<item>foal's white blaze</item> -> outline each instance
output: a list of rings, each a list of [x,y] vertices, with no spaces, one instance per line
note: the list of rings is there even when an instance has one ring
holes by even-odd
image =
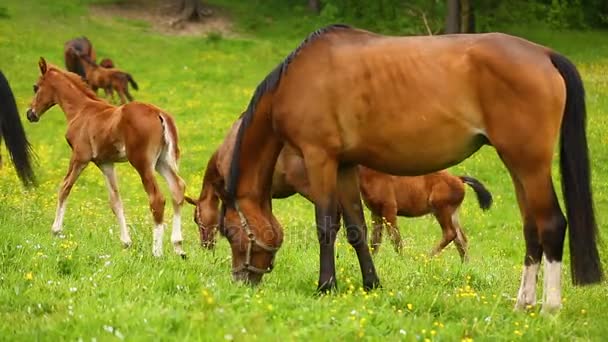
[[[561,306],[561,273],[562,263],[558,261],[549,261],[545,260],[544,277],[543,307],[542,310],[545,311],[550,311],[559,309]]]
[[[52,226],[52,230],[53,234],[57,234],[61,232],[62,230],[63,221],[65,213],[66,206],[66,202],[65,200],[62,202],[58,203],[56,214],[54,222]]]
[[[536,263],[528,266],[524,266],[521,282],[520,288],[518,293],[516,305],[516,309],[524,309],[528,305],[534,305],[536,300],[536,286],[537,276],[540,264]]]
[[[159,257],[163,255],[162,246],[164,230],[165,226],[161,223],[162,224],[155,224],[153,235],[153,254],[155,257]]]

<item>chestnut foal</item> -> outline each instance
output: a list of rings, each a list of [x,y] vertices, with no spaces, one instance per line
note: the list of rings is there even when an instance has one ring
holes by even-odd
[[[441,252],[453,240],[463,262],[468,259],[467,238],[459,223],[458,211],[464,199],[465,193],[464,183],[471,186],[475,192],[481,209],[486,210],[491,206],[492,196],[482,183],[472,177],[462,176],[455,176],[444,170],[420,176],[393,176],[360,166],[359,171],[359,181],[363,201],[372,213],[373,230],[371,238],[372,253],[377,253],[381,244],[383,227],[388,231],[394,246],[397,251],[401,250],[402,242],[397,223],[397,216],[416,217],[433,214],[442,229],[442,238],[431,252],[433,256]]]
[[[29,122],[37,122],[48,109],[57,104],[61,107],[66,116],[68,124],[66,138],[72,150],[68,172],[59,191],[58,204],[55,220],[52,227],[52,233],[58,234],[62,231],[62,227],[67,197],[74,183],[88,164],[92,162],[103,172],[109,192],[111,207],[118,220],[122,242],[126,248],[132,243],[123,211],[123,206],[118,192],[114,163],[128,161],[139,173],[145,190],[149,197],[150,208],[154,219],[153,256],[162,256],[162,242],[164,230],[163,218],[165,201],[154,176],[155,169],[166,179],[172,194],[174,214],[171,239],[176,253],[185,258],[185,253],[182,248],[182,238],[180,210],[184,199],[185,184],[178,174],[179,149],[177,131],[173,118],[164,111],[152,105],[136,102],[117,107],[100,100],[84,83],[78,75],[61,70],[55,66],[48,64],[41,58],[39,64],[41,75],[34,87],[35,94],[27,114]]]

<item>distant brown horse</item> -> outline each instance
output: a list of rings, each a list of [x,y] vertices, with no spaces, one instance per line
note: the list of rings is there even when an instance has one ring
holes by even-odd
[[[150,209],[154,220],[153,256],[162,256],[162,242],[164,230],[163,218],[165,201],[154,176],[154,169],[166,179],[172,194],[174,214],[173,221],[172,241],[176,253],[185,256],[182,246],[182,237],[180,212],[184,197],[185,184],[178,174],[179,151],[177,131],[173,118],[166,112],[152,105],[136,102],[117,107],[100,100],[77,75],[47,64],[42,57],[39,63],[41,75],[35,85],[35,94],[27,114],[29,122],[37,122],[48,109],[57,104],[61,107],[66,116],[68,124],[66,135],[66,139],[72,151],[68,172],[59,191],[57,212],[52,228],[54,235],[62,232],[67,196],[80,174],[91,161],[101,170],[105,177],[110,196],[111,207],[118,220],[122,242],[126,247],[132,244],[117,186],[114,163],[128,161],[138,172],[149,198]]]
[[[128,84],[130,83],[135,90],[138,90],[138,86],[130,74],[118,69],[101,67],[97,65],[92,61],[86,57],[81,57],[85,70],[87,82],[96,93],[99,88],[104,90],[106,97],[113,98],[113,92],[116,91],[118,93],[121,103],[124,104],[128,101],[133,101],[133,97],[129,92]]]
[[[90,60],[94,62],[96,61],[96,53],[89,39],[83,36],[67,41],[64,45],[64,57],[66,69],[69,71],[79,74],[83,79],[86,78],[85,69],[80,57],[85,55]]]
[[[387,175],[364,167],[359,167],[359,183],[364,202],[371,211],[374,224],[371,244],[374,253],[379,250],[384,225],[388,231],[397,252],[403,247],[397,224],[397,216],[418,217],[432,213],[440,224],[443,234],[442,239],[432,251],[432,255],[436,255],[446,247],[453,240],[463,261],[467,259],[467,238],[458,221],[458,210],[464,198],[465,193],[464,184],[470,185],[476,192],[480,206],[484,210],[490,207],[493,197],[480,182],[470,177],[455,177],[445,170],[426,175],[412,177]],[[207,164],[199,197],[195,199],[186,196],[186,201],[195,206],[194,220],[198,227],[202,247],[211,248],[215,246],[215,234],[218,226],[219,200],[214,188],[224,186],[224,180],[229,168],[229,163],[240,120],[235,123],[220,147],[212,156]],[[286,198],[298,193],[309,199],[310,186],[303,159],[290,147],[286,145],[278,157],[273,176],[272,191],[272,198]]]
[[[33,153],[20,119],[14,96],[7,79],[0,70],[0,146],[3,140],[5,140],[5,144],[10,156],[10,160],[14,165],[17,175],[25,186],[36,185],[36,179],[33,170]],[[2,159],[0,154],[0,166],[2,166]]]
[[[413,176],[437,171],[459,163],[485,145],[493,146],[511,174],[524,224],[526,247],[522,280],[516,306],[520,308],[535,302],[536,280],[541,259],[545,257],[543,310],[558,309],[561,304],[561,266],[567,221],[561,211],[552,183],[551,168],[555,144],[560,140],[560,165],[569,229],[573,280],[575,284],[598,283],[603,277],[596,241],[597,231],[593,208],[585,124],[586,120],[583,84],[575,66],[565,57],[547,48],[516,37],[499,33],[413,37],[384,36],[342,25],[333,25],[314,32],[264,79],[256,89],[244,115],[235,146],[226,191],[222,194],[223,210],[220,230],[231,244],[234,278],[256,283],[270,270],[283,238],[282,228],[272,212],[271,196],[274,165],[286,141],[303,156],[311,186],[311,198],[314,202],[320,251],[319,291],[325,291],[336,287],[334,245],[337,228],[338,203],[341,203],[350,242],[358,255],[365,289],[379,286],[379,281],[365,238],[365,227],[357,183],[357,164],[387,173]]]

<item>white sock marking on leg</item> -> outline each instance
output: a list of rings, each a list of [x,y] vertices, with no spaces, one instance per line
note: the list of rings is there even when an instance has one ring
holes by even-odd
[[[523,270],[522,275],[521,283],[517,298],[516,308],[521,309],[525,308],[528,305],[534,305],[536,300],[536,286],[537,276],[540,264],[536,263],[528,266],[524,266]]]

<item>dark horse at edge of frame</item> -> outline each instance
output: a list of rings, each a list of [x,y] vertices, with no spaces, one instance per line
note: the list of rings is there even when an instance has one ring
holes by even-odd
[[[4,140],[11,160],[22,183],[26,186],[36,185],[36,181],[32,166],[33,162],[33,154],[30,143],[28,141],[26,135],[19,117],[18,110],[13,93],[4,75],[0,70],[0,143]]]
[[[563,247],[568,224],[573,284],[582,285],[600,282],[603,275],[597,244],[597,226],[593,207],[586,129],[586,113],[583,83],[575,65],[564,56],[548,48],[517,37],[498,33],[408,37],[385,36],[343,25],[333,25],[315,31],[258,85],[246,110],[237,137],[226,188],[221,195],[223,204],[220,230],[231,244],[234,279],[256,283],[272,268],[275,255],[284,240],[282,228],[272,212],[271,197],[272,174],[277,157],[285,142],[295,148],[304,159],[311,186],[311,198],[314,203],[320,253],[319,292],[336,288],[335,246],[338,206],[340,202],[349,241],[356,251],[366,290],[380,285],[366,240],[366,231],[357,181],[356,164],[390,174],[414,176],[436,171],[462,162],[484,145],[493,146],[512,178],[522,219],[525,242],[524,266],[515,308],[535,304],[537,275],[541,261],[545,259],[543,311],[555,311],[561,307],[561,278]],[[567,220],[562,212],[554,189],[551,172],[554,147],[560,141],[560,167]]]

